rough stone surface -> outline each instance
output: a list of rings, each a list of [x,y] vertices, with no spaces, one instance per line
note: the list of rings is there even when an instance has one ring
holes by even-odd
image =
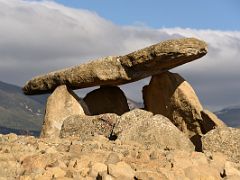
[[[191,180],[216,180],[220,179],[220,177],[219,173],[216,169],[206,166],[198,166],[196,167],[192,166],[194,167],[189,167],[184,170],[184,172],[187,178],[189,178]]]
[[[108,166],[108,170],[109,174],[115,178],[122,179],[133,179],[134,177],[135,172],[134,171],[131,167],[131,166],[127,164],[124,162],[120,162],[116,164],[109,164]]]
[[[239,164],[238,164],[231,162],[227,161],[225,164],[224,171],[225,169],[226,176],[236,176],[240,177],[240,168]]]
[[[203,120],[202,124],[204,131],[204,133],[206,133],[211,130],[219,127],[226,127],[225,123],[221,120],[213,113],[207,110],[203,110],[202,112],[201,110],[201,116]]]
[[[193,136],[197,134],[202,134],[201,127],[201,123],[202,119],[201,116],[201,112],[203,109],[201,104],[197,96],[192,88],[189,83],[184,80],[180,75],[173,73],[167,71],[158,75],[154,75],[151,80],[149,85],[143,88],[143,97],[144,101],[145,109],[156,114],[160,114],[168,118],[183,132],[191,138]]]
[[[105,113],[115,113],[119,115],[121,115],[124,113],[129,111],[127,100],[123,92],[119,87],[113,86],[103,86],[87,94],[85,98],[84,99],[84,103],[85,101],[87,105],[92,116],[93,115],[97,115]]]
[[[155,45],[134,52],[124,56],[111,57],[107,57],[74,67],[54,72],[44,75],[36,77],[26,83],[22,90],[26,94],[36,94],[50,92],[60,85],[67,84],[72,89],[77,89],[100,85],[119,85],[139,80],[144,78],[167,70],[194,60],[203,56],[207,53],[206,43],[194,38],[184,38],[180,39],[165,41]]]
[[[43,126],[40,137],[58,137],[61,129],[62,124],[65,118],[72,115],[82,115],[89,114],[86,104],[79,98],[77,96],[72,90],[68,89],[66,85],[62,85],[62,86],[57,87],[54,92],[50,95],[47,101],[45,114]]]
[[[90,168],[90,170],[89,175],[94,178],[95,178],[101,173],[107,171],[107,166],[105,164],[97,162],[98,163],[94,163]]]
[[[127,141],[134,141],[143,144],[147,146],[155,146],[162,149],[182,149],[190,151],[194,149],[194,147],[190,140],[179,130],[172,124],[170,120],[165,117],[161,115],[157,115],[153,116],[152,113],[142,110],[136,109],[122,115],[121,117],[115,126],[113,130],[113,134],[115,134],[120,140]]]
[[[90,116],[86,116],[76,115],[70,116],[64,120],[61,131],[60,132],[60,137],[64,137],[73,136],[79,137],[81,140],[85,140],[90,138],[95,135],[104,135],[104,136],[109,138],[112,132],[114,126],[116,122],[119,117],[115,114],[100,114],[102,115]]]
[[[26,180],[35,179],[39,180],[46,179],[96,179],[115,180],[117,176],[122,180],[122,176],[138,179],[168,179],[172,180],[179,179],[179,180],[186,179],[223,179],[239,179],[239,171],[240,163],[227,162],[221,153],[205,153],[191,152],[183,150],[169,150],[157,149],[153,147],[149,147],[130,141],[110,141],[106,138],[102,136],[95,136],[90,140],[86,141],[82,141],[77,137],[70,137],[61,139],[57,138],[47,138],[41,139],[30,136],[17,136],[9,135],[0,135],[0,179],[15,179]],[[109,158],[110,154],[114,154],[119,156],[120,161],[113,164],[105,164]]]
[[[82,140],[87,140],[97,135],[102,135],[112,140],[116,140],[133,141],[142,144],[146,146],[154,146],[161,149],[182,149],[192,151],[194,147],[190,140],[180,131],[165,117],[161,115],[154,115],[150,112],[138,109],[136,109],[121,115],[123,116],[118,116],[115,114],[105,114],[93,116],[71,116],[66,119],[63,123],[60,135],[62,138],[71,136],[78,137]],[[115,161],[110,158],[109,162],[110,161]]]
[[[164,175],[158,172],[146,171],[139,171],[135,173],[135,178],[138,180],[168,180],[168,178]]]
[[[118,154],[116,153],[110,153],[108,156],[107,160],[106,160],[105,164],[115,164],[119,162],[120,162],[120,158]]]
[[[225,128],[217,128],[215,129],[210,131],[202,137],[203,151],[218,152],[220,152],[226,155],[228,159],[229,160],[235,162],[240,162],[240,129],[227,127],[223,127]]]

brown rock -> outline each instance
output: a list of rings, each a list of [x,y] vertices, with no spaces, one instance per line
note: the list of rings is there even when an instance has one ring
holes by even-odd
[[[221,179],[220,173],[215,169],[205,165],[200,165],[202,166],[195,166],[189,167],[184,170],[186,177],[192,180],[200,180],[198,179],[205,180],[217,180]]]
[[[158,75],[154,75],[151,80],[149,85],[143,88],[143,96],[145,107],[145,109],[156,114],[160,114],[168,118],[183,132],[191,138],[193,136],[197,134],[202,134],[201,129],[201,123],[202,119],[201,116],[201,112],[203,109],[201,104],[197,96],[192,88],[189,83],[184,80],[180,75],[173,73],[169,72],[165,72]]]
[[[109,164],[108,167],[108,173],[115,178],[120,179],[133,179],[135,174],[134,170],[129,166],[131,165],[129,165],[124,162],[120,162],[116,164]]]
[[[231,162],[227,161],[225,164],[225,168],[224,166],[226,176],[228,177],[229,176],[239,176],[240,178],[240,164],[238,164]]]
[[[211,154],[210,158],[209,156],[210,161],[208,162],[210,162],[210,166],[215,168],[216,169],[223,175],[224,173],[224,168],[227,158],[225,155],[219,152],[212,153],[209,152],[205,154]]]
[[[201,110],[201,115],[203,120],[202,125],[203,125],[204,133],[208,133],[207,132],[218,127],[226,127],[225,123],[221,120],[213,113],[207,110],[203,110],[202,112]]]
[[[240,178],[240,176],[236,175],[230,175],[232,176],[228,176],[227,179],[228,180],[239,180]]]
[[[135,177],[137,180],[168,180],[168,179],[164,174],[156,173],[158,172],[146,171],[137,171]]]
[[[72,89],[77,89],[100,85],[119,85],[139,80],[144,78],[167,70],[186,63],[194,60],[203,56],[207,53],[206,43],[194,38],[181,38],[183,39],[171,40],[162,42],[124,56],[112,57],[107,57],[71,68],[54,72],[44,75],[36,77],[26,83],[26,84],[23,88],[24,94],[37,94],[52,91],[59,85],[67,84]]]
[[[213,130],[210,131],[202,137],[203,151],[206,152],[210,151],[211,152],[220,152],[227,156],[228,160],[235,162],[240,162],[240,129],[227,127],[223,127],[225,128],[217,128]]]
[[[62,169],[59,167],[49,167],[51,168],[46,168],[46,170],[43,174],[44,177],[53,178],[57,178],[64,177],[66,174],[66,172]]]
[[[171,162],[174,169],[183,169],[193,166],[193,162],[190,156],[191,153],[186,151],[180,150],[176,150],[172,153],[170,153],[167,155],[167,159]]]
[[[20,176],[19,179],[22,180],[31,180],[33,179],[29,176]],[[1,180],[1,177],[0,179]]]
[[[86,140],[90,138],[95,135],[104,135],[104,136],[109,138],[113,129],[114,125],[119,117],[115,114],[100,114],[102,115],[92,116],[84,116],[78,115],[70,116],[64,120],[60,134],[61,139],[62,138],[71,136],[75,136],[78,137],[82,140]]]
[[[16,134],[12,133],[4,135],[0,134],[0,143],[3,142],[11,142],[16,140],[17,136]]]
[[[8,159],[2,160],[1,161],[2,157],[2,153],[0,153],[0,180],[2,176],[3,177],[7,177],[4,179],[14,179],[10,177],[17,177],[18,173],[22,172],[21,171],[20,166],[21,165],[16,162],[16,161]]]
[[[101,173],[105,171],[107,171],[107,166],[105,164],[101,163],[94,163],[90,168],[90,170],[89,175],[94,178],[95,178]]]
[[[21,165],[24,170],[24,175],[27,175],[32,173],[36,173],[36,174],[44,172],[47,165],[51,164],[56,161],[58,157],[56,155],[42,154],[37,154],[35,155],[26,157],[22,162]]]
[[[108,156],[106,162],[105,160],[105,164],[115,164],[119,162],[120,160],[120,158],[118,154],[116,153],[110,153]]]
[[[165,117],[161,115],[157,115],[153,116],[152,113],[142,110],[136,109],[122,115],[118,122],[115,126],[113,130],[113,134],[114,134],[122,141],[134,141],[147,146],[154,146],[161,149],[182,149],[188,151],[193,151],[194,147],[190,140],[179,130],[172,124],[170,120]]]
[[[89,113],[87,108],[83,101],[79,99],[75,93],[69,89],[64,85],[57,87],[47,101],[46,108],[45,116],[42,130],[40,136],[43,138],[52,137],[50,138],[59,137],[60,130],[63,122],[66,118],[72,115],[84,115]]]
[[[88,93],[84,99],[88,107],[91,114],[92,115],[97,115],[105,113],[115,113],[119,115],[121,115],[124,113],[129,111],[127,100],[124,94],[119,87],[113,86],[101,86],[100,88]]]
[[[98,179],[107,180],[117,180],[115,178],[108,174],[106,173],[108,172],[104,172],[100,174],[102,175],[99,177],[102,177]]]
[[[121,133],[128,129],[129,127],[133,127],[137,124],[135,123],[142,120],[140,119],[147,119],[152,117],[153,115],[152,113],[144,110],[139,109],[135,109],[131,111],[126,113],[121,116],[121,120],[118,120],[118,121],[114,128],[113,133],[118,136],[120,135],[121,137]]]
[[[182,150],[168,150],[159,149],[153,146],[147,147],[136,142],[132,141],[110,141],[102,136],[96,136],[87,141],[82,141],[77,137],[69,137],[62,139],[41,138],[41,139],[25,136],[15,136],[14,141],[0,141],[0,179],[34,179],[38,180],[47,179],[100,179],[107,180],[120,179],[175,179],[179,180],[200,179],[223,179],[238,180],[240,176],[240,163],[234,163],[226,160],[225,155],[218,153],[204,152],[204,153]],[[141,121],[141,114],[136,113],[133,116]],[[56,149],[53,151],[44,151],[44,146],[47,149]],[[1,138],[8,139],[9,135],[2,135]],[[67,149],[57,148],[64,145],[68,147]],[[152,114],[147,112],[142,114],[146,119],[147,114]],[[19,154],[26,156],[19,159]],[[175,137],[167,138],[170,140]],[[39,145],[42,147],[38,150]],[[228,147],[228,143],[224,146]],[[75,150],[71,150],[73,146]],[[132,116],[128,115],[129,119]]]
[[[159,170],[161,173],[162,174],[166,176],[168,178],[166,179],[173,180],[188,180],[190,179],[186,177],[184,171],[185,170],[179,169],[175,171],[171,170],[169,170],[164,168],[160,168]]]

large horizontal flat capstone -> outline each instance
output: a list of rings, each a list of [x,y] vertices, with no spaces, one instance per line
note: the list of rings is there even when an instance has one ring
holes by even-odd
[[[178,66],[189,62],[204,56],[207,52],[207,46],[205,42],[194,38],[181,38],[183,39],[170,40],[164,41],[140,50],[136,51],[124,56],[111,56],[95,60],[88,63],[65,69],[38,76],[27,82],[23,88],[23,92],[28,95],[47,93],[53,91],[57,86],[65,84],[72,89],[78,89],[95,86],[104,85],[120,85],[136,81],[152,75],[157,74]]]

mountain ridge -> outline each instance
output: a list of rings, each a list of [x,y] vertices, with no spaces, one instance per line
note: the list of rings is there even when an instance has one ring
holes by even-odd
[[[240,106],[231,106],[229,107],[224,108],[221,110],[214,113],[229,126],[232,127],[240,127]]]
[[[30,130],[38,130],[41,128],[44,110],[44,102],[46,98],[46,96],[37,96],[39,97],[26,96],[23,94],[21,88],[15,85],[14,85],[0,81],[0,126],[7,128],[13,129]]]

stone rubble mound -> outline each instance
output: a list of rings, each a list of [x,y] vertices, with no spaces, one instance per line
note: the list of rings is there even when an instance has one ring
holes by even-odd
[[[168,149],[160,149],[156,147],[148,146],[148,147],[134,141],[122,141],[118,139],[114,141],[109,141],[109,139],[100,135],[89,138],[82,141],[77,137],[55,138],[37,138],[30,136],[18,136],[13,133],[8,135],[0,135],[0,179],[9,180],[15,179],[26,180],[46,180],[50,179],[63,180],[78,179],[96,180],[100,179],[107,180],[179,180],[185,179],[186,180],[200,179],[209,180],[217,180],[221,179],[238,180],[240,177],[240,163],[230,161],[227,156],[219,152],[211,152],[205,153],[193,151],[187,151],[179,149],[172,150]]]
[[[189,180],[196,179],[232,179],[240,179],[240,133],[239,129],[229,128],[215,115],[204,108],[190,84],[177,73],[171,73],[169,70],[202,57],[207,53],[207,46],[205,42],[194,38],[184,38],[180,39],[169,40],[134,52],[124,56],[102,58],[85,64],[36,77],[26,83],[22,91],[27,95],[39,94],[52,92],[47,101],[45,115],[40,137],[10,135],[0,135],[0,179],[18,179],[22,180],[37,179],[95,179],[112,180],[133,179],[137,180],[160,179],[167,180],[184,179]],[[133,82],[151,76],[151,82],[142,89],[144,108],[130,110],[125,93],[117,86],[119,85]],[[101,86],[90,92],[83,98],[78,97],[72,90],[94,86]]]

